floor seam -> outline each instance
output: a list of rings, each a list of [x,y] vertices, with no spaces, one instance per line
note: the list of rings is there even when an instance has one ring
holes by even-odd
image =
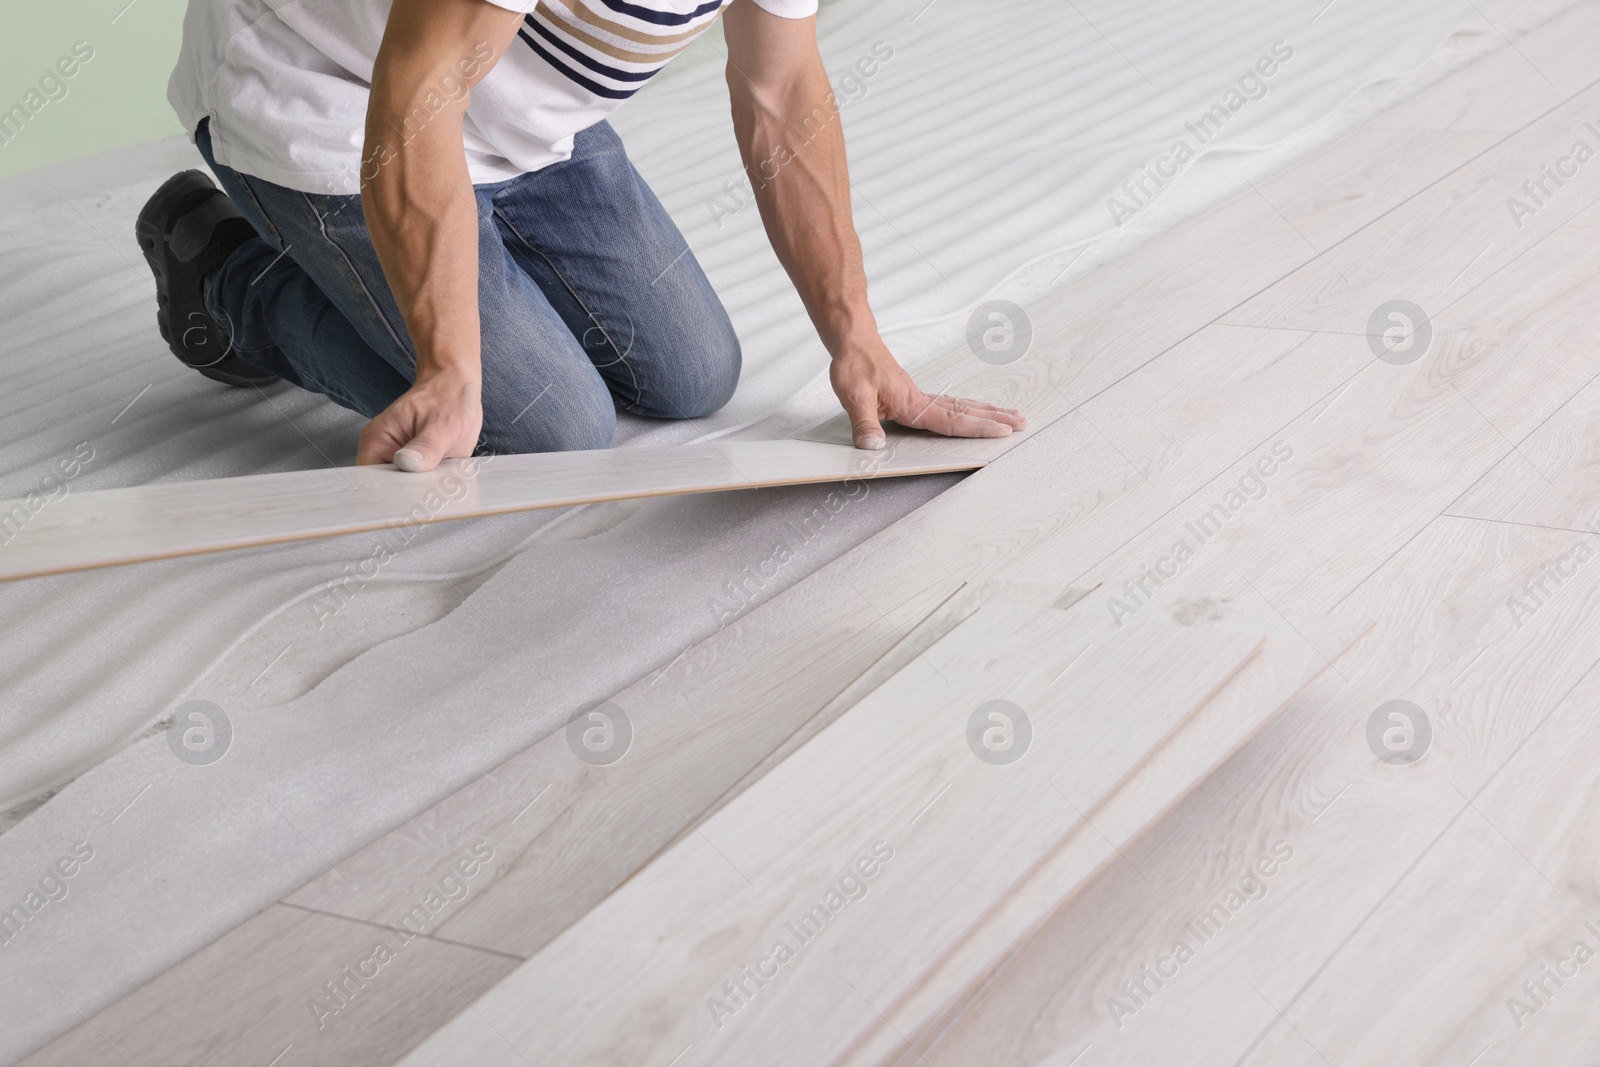
[[[395,926],[367,919],[311,907],[279,899],[275,903],[281,906],[324,917],[342,920],[391,932],[399,932]],[[511,960],[521,964],[529,958],[469,943],[441,937],[425,932],[413,932],[408,929],[403,932],[415,938],[423,938],[436,943],[470,950]]]

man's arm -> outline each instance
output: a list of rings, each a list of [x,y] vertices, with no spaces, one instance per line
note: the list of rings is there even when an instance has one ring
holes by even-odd
[[[896,361],[881,338],[869,305],[861,245],[853,224],[844,141],[832,90],[816,44],[815,19],[786,19],[764,11],[751,0],[737,0],[723,15],[730,60],[727,72],[736,137],[773,249],[792,279],[832,359],[831,382],[851,420],[856,447],[874,449],[885,447],[881,419],[952,436],[1001,437],[1027,425],[1021,413],[977,401],[924,394]]]
[[[418,354],[414,386],[371,421],[361,434],[357,463],[394,462],[404,470],[430,470],[443,458],[470,456],[482,424],[478,269],[478,218],[463,145],[462,123],[471,89],[490,70],[513,38],[523,16],[481,0],[395,0],[374,68],[361,176],[362,206],[373,244]]]

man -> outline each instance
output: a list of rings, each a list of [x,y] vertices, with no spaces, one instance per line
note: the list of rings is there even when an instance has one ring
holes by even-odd
[[[357,459],[417,472],[468,454],[606,448],[612,443],[617,408],[655,418],[696,418],[718,410],[734,392],[742,356],[730,320],[680,233],[628,159],[605,117],[724,13],[734,130],[770,239],[832,357],[831,382],[851,419],[857,448],[883,448],[883,420],[955,436],[1003,437],[1026,424],[1014,410],[920,392],[883,344],[868,304],[860,244],[853,227],[843,141],[815,34],[816,0],[192,0],[169,96],[223,189],[195,170],[172,177],[141,211],[136,236],[157,280],[159,326],[178,358],[209,377],[238,386],[286,380],[369,416]]]

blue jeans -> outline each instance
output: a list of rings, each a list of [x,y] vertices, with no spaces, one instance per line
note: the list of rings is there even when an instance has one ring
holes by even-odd
[[[616,133],[604,121],[578,134],[572,159],[507,181],[475,187],[479,221],[479,294],[484,421],[479,452],[510,453],[609,448],[614,438],[617,408],[648,417],[681,419],[704,416],[720,408],[733,394],[741,363],[740,346],[726,312],[680,232],[627,157]],[[306,194],[233,171],[213,159],[207,123],[200,123],[195,142],[226,193],[258,233],[207,276],[205,303],[244,360],[371,418],[407,390],[415,376],[416,351],[381,269],[363,218],[359,196]]]

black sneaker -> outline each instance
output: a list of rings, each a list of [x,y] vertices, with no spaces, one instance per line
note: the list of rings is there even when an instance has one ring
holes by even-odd
[[[234,386],[260,385],[277,380],[276,376],[246,362],[232,351],[231,341],[204,306],[203,283],[206,273],[223,263],[236,248],[256,235],[252,226],[202,171],[190,170],[174,175],[158,189],[141,211],[136,224],[136,238],[156,279],[160,333],[178,359],[204,376]]]

